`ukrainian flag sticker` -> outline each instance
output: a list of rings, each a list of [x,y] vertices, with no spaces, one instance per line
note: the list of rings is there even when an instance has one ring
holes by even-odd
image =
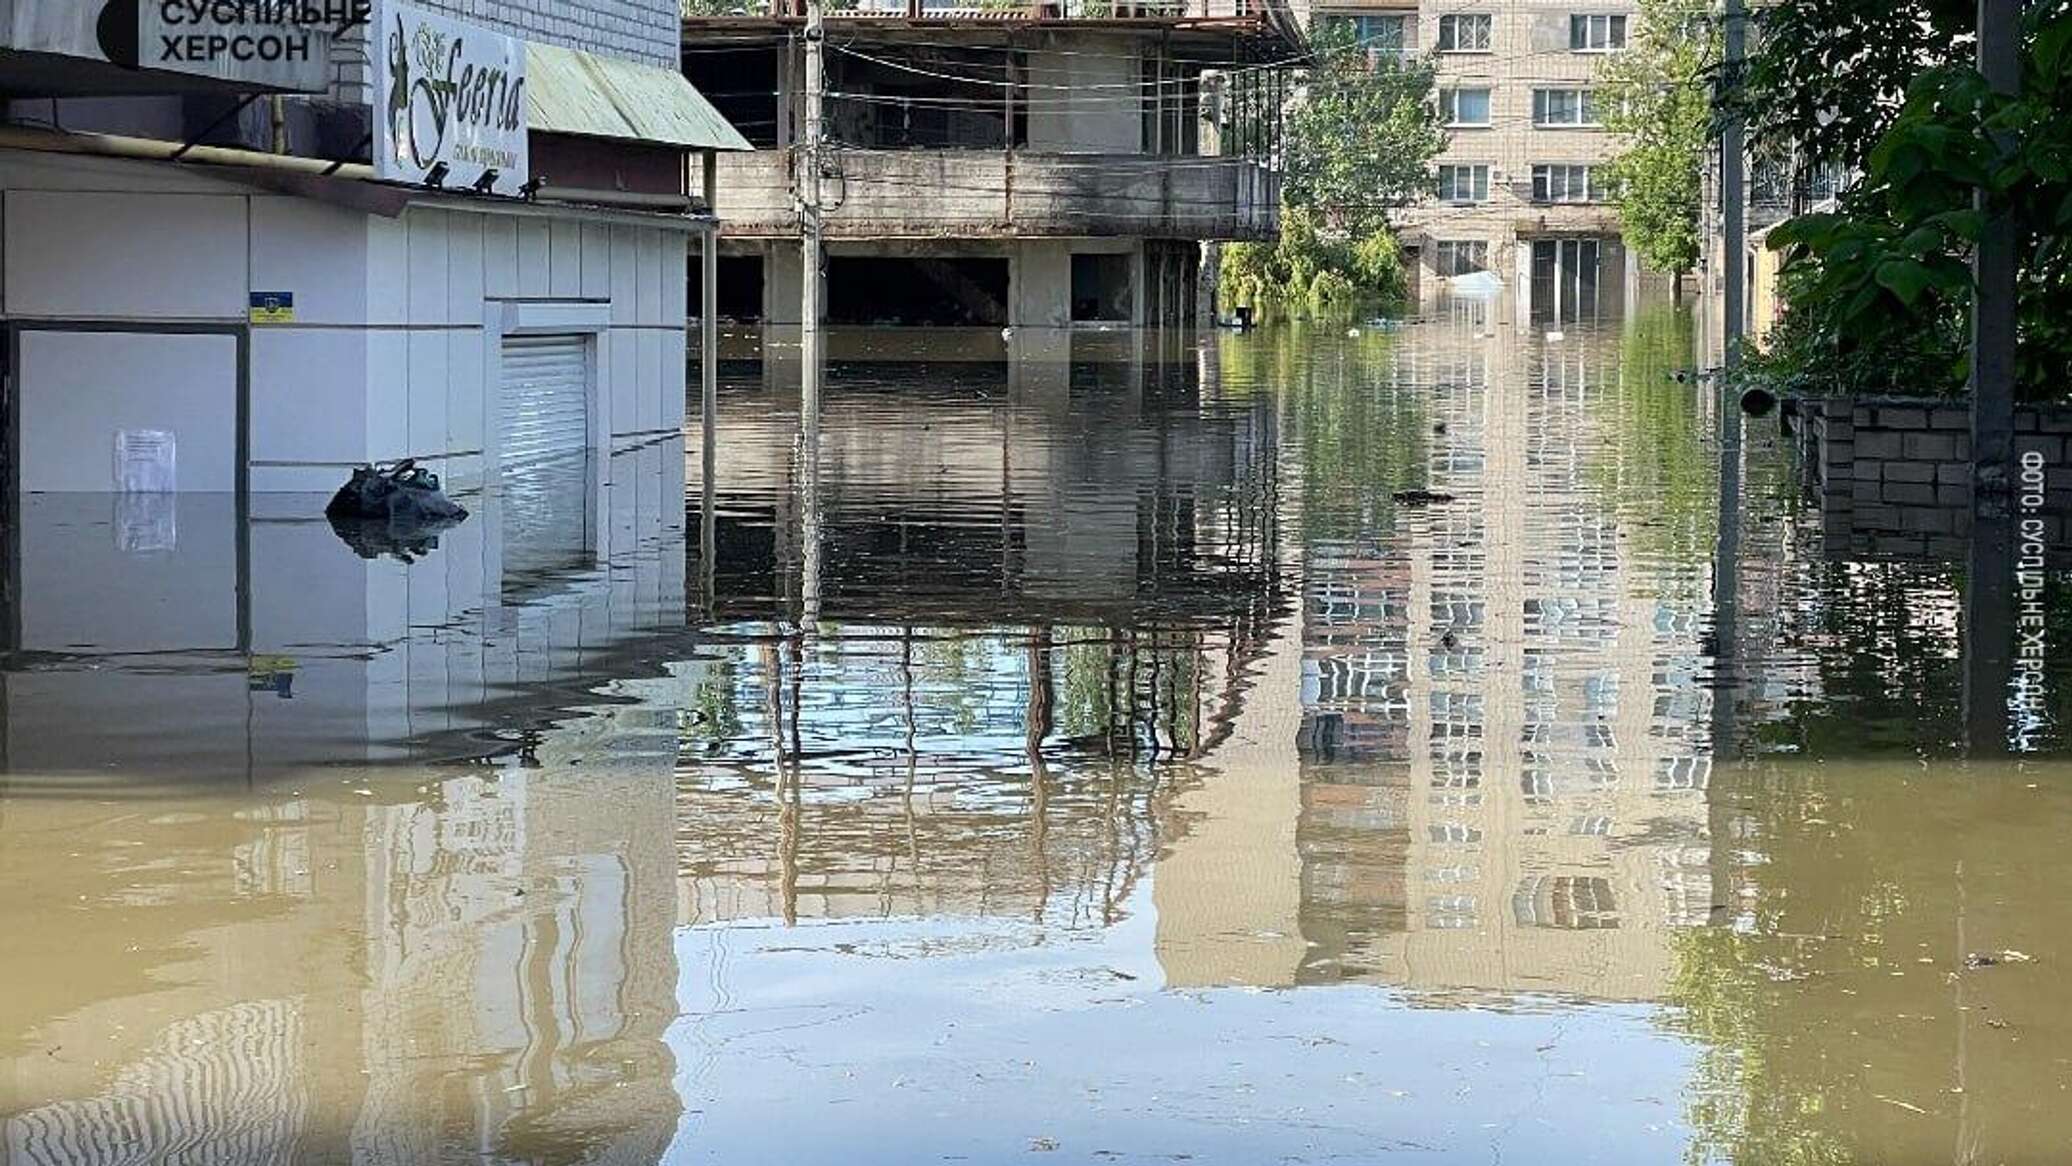
[[[293,323],[295,318],[294,294],[290,292],[252,292],[249,298],[249,320],[255,324],[280,324]]]

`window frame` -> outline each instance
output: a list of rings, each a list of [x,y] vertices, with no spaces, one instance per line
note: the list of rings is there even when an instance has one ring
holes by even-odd
[[[1447,54],[1492,54],[1495,50],[1494,22],[1493,13],[1445,13],[1439,16],[1434,48],[1436,52]],[[1479,44],[1461,45],[1460,29],[1464,26],[1480,30]],[[1452,43],[1448,44],[1450,32]]]
[[[1488,240],[1468,239],[1434,240],[1433,253],[1437,274],[1443,277],[1449,277],[1487,272],[1489,268],[1489,244]],[[1463,267],[1460,260],[1464,249],[1473,266]]]
[[[1630,42],[1631,22],[1625,13],[1579,12],[1570,14],[1569,35],[1569,49],[1572,53],[1587,54],[1607,54],[1626,50]],[[1593,43],[1592,33],[1601,21],[1604,37],[1601,43]]]
[[[1596,102],[1596,88],[1586,85],[1536,86],[1532,91],[1531,125],[1536,129],[1603,129],[1604,124]],[[1575,120],[1554,120],[1549,115],[1556,95],[1572,96],[1574,100]]]
[[[1488,86],[1456,86],[1439,89],[1443,128],[1455,129],[1466,128],[1491,128],[1493,124],[1493,88]],[[1463,121],[1459,119],[1459,97],[1465,93],[1478,93],[1482,95],[1483,115],[1481,121]]]
[[[1531,182],[1532,202],[1539,205],[1581,205],[1602,204],[1611,200],[1610,184],[1602,173],[1604,166],[1594,163],[1576,163],[1549,162],[1532,164]],[[1556,173],[1560,176],[1561,195],[1557,197],[1554,189]],[[1582,197],[1574,197],[1579,176],[1581,181]]]
[[[1435,186],[1436,197],[1443,202],[1466,205],[1489,202],[1491,166],[1487,163],[1470,163],[1444,163],[1439,166]],[[1460,194],[1460,179],[1464,171],[1467,177],[1467,194]],[[1449,193],[1449,177],[1452,189]]]

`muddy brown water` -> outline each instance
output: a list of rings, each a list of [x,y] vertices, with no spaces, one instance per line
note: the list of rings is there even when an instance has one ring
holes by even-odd
[[[1724,643],[1712,604],[1719,511],[1713,410],[1685,383],[1689,327],[1668,311],[1546,339],[1466,311],[1399,330],[1283,329],[1185,340],[1098,334],[1028,352],[916,364],[884,337],[849,340],[828,387],[813,473],[783,362],[730,369],[708,493],[699,433],[536,475],[430,545],[348,546],[300,500],[26,498],[14,540],[0,742],[0,1162],[1417,1162],[2046,1163],[2072,1160],[2072,907],[2072,780],[2057,719],[2065,675],[2049,667],[2009,720],[2025,751],[1986,759],[1962,746],[1962,570],[1948,563],[1828,560],[1772,423],[1749,428],[1737,614]]]

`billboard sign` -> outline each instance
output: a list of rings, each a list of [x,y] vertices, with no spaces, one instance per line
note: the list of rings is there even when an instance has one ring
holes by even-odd
[[[526,48],[522,40],[404,3],[377,2],[369,37],[374,62],[373,161],[379,179],[513,196],[529,180],[529,163],[525,94]]]
[[[192,75],[259,89],[319,93],[329,88],[332,47],[336,33],[368,18],[369,0],[110,0],[101,10],[96,29],[100,49],[110,60],[125,67]]]

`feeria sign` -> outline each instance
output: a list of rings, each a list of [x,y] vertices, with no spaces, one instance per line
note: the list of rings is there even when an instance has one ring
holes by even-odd
[[[521,40],[402,3],[377,3],[369,38],[375,63],[374,158],[378,178],[515,195],[529,178],[525,94],[525,43]]]

